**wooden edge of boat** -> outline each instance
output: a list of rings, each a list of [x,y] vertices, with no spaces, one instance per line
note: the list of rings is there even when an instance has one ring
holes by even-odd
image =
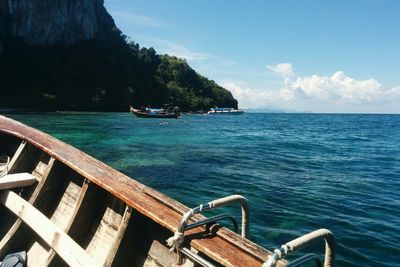
[[[47,154],[51,158],[48,163],[48,168],[43,172],[43,178],[32,191],[29,202],[33,204],[42,192],[46,178],[54,162],[60,162],[84,178],[84,182],[76,201],[71,221],[62,227],[68,231],[76,223],[75,216],[80,210],[85,194],[88,189],[88,184],[94,184],[108,192],[113,196],[125,203],[128,210],[120,213],[121,220],[129,220],[130,209],[141,214],[173,234],[179,226],[182,216],[189,208],[169,197],[153,189],[146,186],[119,172],[98,160],[71,146],[62,142],[51,136],[40,131],[0,115],[0,131],[18,138],[23,141],[16,153],[26,144],[30,144]],[[225,228],[220,228],[215,235],[205,234],[205,228],[195,228],[184,233],[188,238],[184,241],[187,246],[204,255],[221,266],[260,266],[267,259],[271,252]],[[21,222],[17,221],[12,226],[5,238],[0,243],[0,252],[4,252],[2,246],[10,239],[12,234],[20,227]],[[129,221],[118,226],[119,240],[112,248],[118,250],[118,245]],[[113,251],[105,261],[110,265],[117,252]],[[193,220],[199,220],[206,217],[197,214]],[[52,261],[54,253],[47,258]],[[40,168],[40,164],[33,172]],[[277,267],[282,265],[279,261]],[[166,246],[165,242],[161,245]]]

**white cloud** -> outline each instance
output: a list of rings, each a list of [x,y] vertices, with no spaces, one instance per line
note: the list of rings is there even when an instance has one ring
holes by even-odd
[[[110,13],[113,17],[116,20],[121,21],[125,21],[131,23],[148,27],[156,28],[160,28],[165,26],[166,25],[159,20],[155,18],[148,16],[123,12],[119,11],[110,11]]]
[[[282,63],[275,66],[268,66],[269,69],[282,76],[281,86],[277,88],[270,88],[263,90],[256,90],[252,89],[243,82],[227,81],[221,82],[221,85],[231,91],[234,97],[239,100],[239,105],[243,108],[273,106],[301,110],[309,110],[317,112],[400,112],[400,85],[389,89],[385,88],[380,82],[375,79],[358,80],[347,75],[342,71],[338,71],[329,76],[312,75],[310,76],[296,76],[290,63]]]
[[[236,81],[228,80],[220,82],[221,86],[229,90],[232,94],[239,102],[239,106],[243,108],[252,108],[263,107],[267,105],[273,105],[278,102],[286,101],[290,100],[291,94],[290,97],[287,93],[287,90],[274,91],[270,90],[258,90],[250,89],[245,83]]]
[[[385,95],[386,98],[389,98],[394,102],[400,105],[400,85],[399,85],[395,87],[394,87],[386,92]]]
[[[192,51],[189,49],[179,44],[172,42],[169,41],[165,41],[163,46],[160,47],[160,53],[163,53],[171,55],[191,61],[196,61],[203,60],[207,59],[211,57],[209,54],[198,52]]]
[[[284,77],[290,77],[294,75],[294,69],[291,63],[280,63],[274,66],[268,65],[267,68],[273,72],[278,74]]]
[[[171,40],[162,38],[146,37],[141,36],[141,44],[145,46],[150,47],[150,46],[154,47],[158,54],[166,54],[191,61],[200,61],[208,59],[213,57],[212,55],[205,53],[194,51],[179,43]]]
[[[308,99],[327,102],[338,101],[350,104],[365,104],[376,103],[384,101],[387,93],[380,83],[374,79],[362,80],[357,80],[347,76],[342,71],[338,71],[331,76],[331,77],[315,75],[302,77],[298,77],[294,81],[290,80],[286,80],[285,84],[285,88],[293,93],[293,97]]]
[[[254,105],[255,100],[257,99],[254,90],[249,89],[251,88],[246,88],[245,85],[240,82],[237,82],[229,80],[230,81],[224,81],[220,82],[221,86],[227,89],[232,93],[233,97],[237,99],[239,101],[239,105],[243,107],[246,107]]]

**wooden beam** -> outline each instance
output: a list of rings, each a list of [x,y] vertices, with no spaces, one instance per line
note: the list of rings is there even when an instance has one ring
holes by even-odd
[[[10,240],[15,234],[19,228],[21,224],[22,221],[18,218],[19,219],[16,219],[14,223],[0,241],[0,255],[4,253],[8,250],[8,245],[7,245]],[[29,204],[34,204],[39,194],[39,193],[42,189],[45,182],[54,164],[55,160],[54,158],[51,158],[48,165],[47,169],[41,180],[38,183],[34,191],[29,199]]]
[[[34,185],[33,184],[36,182],[37,178],[31,174],[27,173],[18,173],[14,174],[9,174],[4,176],[0,178],[0,190],[10,189],[15,188]]]
[[[69,218],[69,221],[64,227],[63,229],[67,234],[72,224],[76,217],[77,213],[80,208],[89,186],[90,182],[89,180],[85,179],[84,181],[77,199],[74,205],[73,212],[71,216],[71,218]],[[45,265],[46,266],[50,266],[50,264],[52,261],[56,253],[52,248],[46,260]]]
[[[10,163],[8,165],[8,172],[14,172],[18,165],[21,160],[22,156],[26,150],[27,145],[26,141],[22,141],[18,148],[11,159]]]
[[[128,206],[126,206],[122,219],[115,238],[114,243],[108,253],[107,257],[103,263],[103,267],[106,267],[111,266],[118,249],[123,238],[131,216],[132,210],[133,209]]]
[[[53,223],[39,211],[25,200],[13,192],[8,190],[0,193],[0,202],[16,215],[47,243],[69,266],[99,266],[99,264],[87,254],[85,250],[81,247],[61,229]]]

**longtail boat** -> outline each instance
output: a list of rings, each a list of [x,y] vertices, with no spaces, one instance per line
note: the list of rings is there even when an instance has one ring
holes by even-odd
[[[288,262],[283,259],[285,255],[305,246],[318,239],[322,239],[326,241],[325,266],[331,266],[334,256],[333,235],[327,230],[321,229],[291,241],[272,252],[250,241],[247,237],[250,226],[248,204],[244,197],[236,195],[221,198],[191,209],[161,193],[138,182],[77,149],[47,134],[3,116],[0,116],[0,185],[0,261],[6,262],[14,252],[23,251],[26,255],[27,266],[202,266],[239,266],[246,267],[287,266]],[[222,214],[207,218],[200,213],[234,203],[241,204],[243,216],[240,235],[217,224],[221,220],[228,220],[236,224],[235,219],[228,214]],[[302,262],[314,261],[321,264],[318,257],[308,254],[294,260],[290,266],[301,266]]]
[[[179,110],[176,106],[174,109],[156,109],[158,110],[153,109],[149,109],[145,110],[137,109],[130,107],[130,113],[134,114],[136,117],[147,118],[179,118],[180,114]]]

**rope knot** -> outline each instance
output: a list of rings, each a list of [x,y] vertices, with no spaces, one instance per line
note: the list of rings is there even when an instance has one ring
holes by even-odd
[[[277,261],[275,257],[277,255],[273,254],[271,255],[269,255],[268,260],[265,262],[264,263],[262,266],[263,267],[273,267],[275,266]]]
[[[174,251],[175,249],[177,250],[183,242],[184,240],[184,233],[182,233],[178,231],[176,231],[172,237],[168,238],[166,242],[167,242],[168,246],[170,246],[170,252]]]
[[[200,204],[199,208],[199,212],[201,212],[203,209],[203,204]]]

